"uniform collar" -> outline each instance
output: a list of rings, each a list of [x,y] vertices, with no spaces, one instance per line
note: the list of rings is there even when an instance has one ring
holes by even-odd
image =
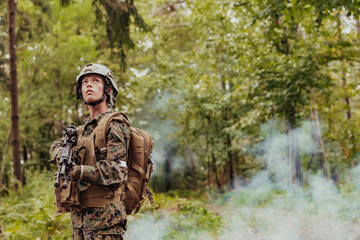
[[[110,113],[110,111],[108,111],[97,115],[94,119],[91,120],[90,116],[85,119],[84,124],[86,125],[92,122],[96,123],[96,124],[106,115]]]

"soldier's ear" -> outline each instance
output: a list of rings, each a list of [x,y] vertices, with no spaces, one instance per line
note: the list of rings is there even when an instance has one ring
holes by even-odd
[[[108,85],[107,88],[107,92],[111,95],[113,90],[111,85]]]

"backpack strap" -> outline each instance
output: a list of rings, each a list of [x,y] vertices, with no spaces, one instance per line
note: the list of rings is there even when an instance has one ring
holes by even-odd
[[[109,127],[111,121],[118,121],[123,122],[129,127],[130,127],[130,123],[125,113],[121,112],[113,112],[115,113],[110,113],[104,116],[99,122],[97,126],[93,131],[95,135],[95,147],[97,147],[100,152],[104,154],[107,153],[107,147],[106,149],[107,141],[106,134]]]
[[[146,195],[152,205],[154,202],[155,202],[153,197],[153,193],[147,188],[146,189]]]
[[[138,165],[135,163],[134,163],[130,166],[132,166],[132,168],[139,172],[142,178],[142,179],[146,179],[146,174],[144,170]]]
[[[146,189],[146,195],[142,201],[140,201],[138,197],[137,198],[140,204],[138,205],[133,213],[134,214],[136,214],[140,209],[141,205],[146,198],[148,198],[151,204],[153,204],[154,203],[153,194],[147,187]],[[136,191],[132,188],[132,189],[134,192]],[[127,186],[131,186],[130,184]],[[138,195],[136,194],[137,197]],[[130,190],[131,192],[131,189]]]

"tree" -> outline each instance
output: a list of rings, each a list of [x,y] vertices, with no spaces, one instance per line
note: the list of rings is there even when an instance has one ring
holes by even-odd
[[[8,30],[10,61],[10,80],[9,87],[10,85],[11,103],[11,123],[12,121],[11,130],[11,137],[13,157],[13,165],[14,175],[21,185],[22,183],[22,169],[20,159],[20,145],[19,122],[18,97],[17,72],[17,67],[16,44],[16,24],[15,20],[16,12],[16,6],[14,0],[8,0],[8,22],[9,26]],[[15,184],[15,189],[16,191],[19,185]]]
[[[123,72],[126,70],[126,64],[125,57],[126,59],[125,48],[134,48],[134,43],[130,36],[130,27],[131,21],[130,17],[134,17],[134,24],[143,31],[147,32],[151,30],[150,26],[145,23],[142,18],[134,4],[134,0],[93,0],[92,4],[95,10],[95,13],[98,23],[103,24],[105,21],[107,36],[113,55],[120,58]],[[71,0],[59,0],[63,6],[68,6],[71,2]]]

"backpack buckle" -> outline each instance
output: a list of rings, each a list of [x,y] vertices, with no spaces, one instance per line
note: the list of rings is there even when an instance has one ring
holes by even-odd
[[[108,195],[104,196],[105,199],[109,199],[114,197],[114,191],[111,191]]]

